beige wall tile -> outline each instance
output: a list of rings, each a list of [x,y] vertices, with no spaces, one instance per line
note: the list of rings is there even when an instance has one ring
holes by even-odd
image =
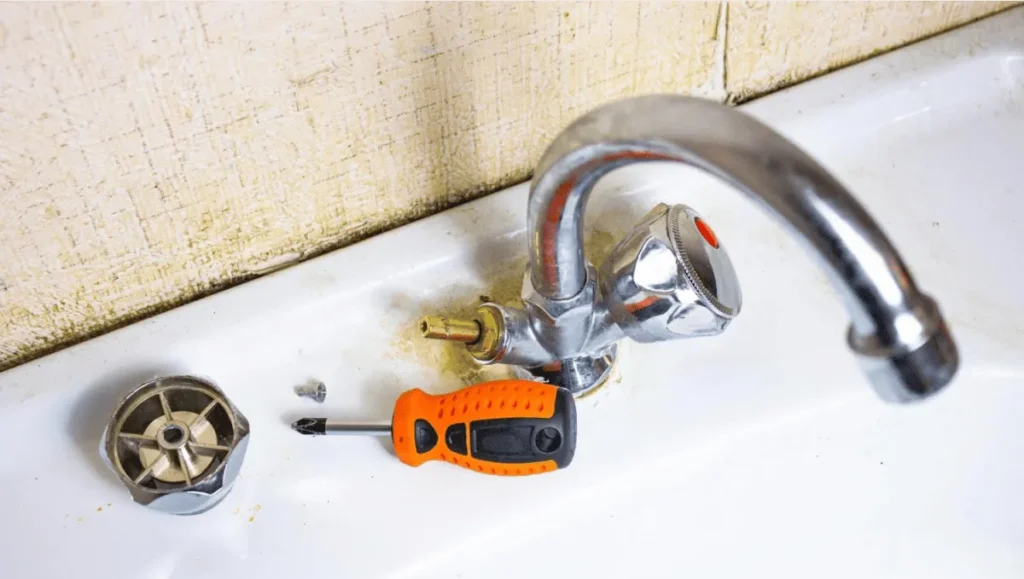
[[[800,81],[987,15],[1016,4],[1012,2],[739,2],[730,4],[728,18],[727,78],[730,97],[735,101],[741,101]]]

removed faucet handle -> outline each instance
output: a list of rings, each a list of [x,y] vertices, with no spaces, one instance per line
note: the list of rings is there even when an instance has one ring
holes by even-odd
[[[679,338],[717,335],[723,331],[740,310],[742,301],[739,281],[728,255],[714,231],[695,210],[683,205],[658,204],[614,249],[601,268],[599,278],[601,291],[613,319],[629,337],[638,342],[650,342]]]

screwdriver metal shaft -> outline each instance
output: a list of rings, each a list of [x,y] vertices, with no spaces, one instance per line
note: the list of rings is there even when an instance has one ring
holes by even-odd
[[[323,418],[301,418],[290,425],[292,429],[302,434],[314,436],[321,435],[373,435],[390,436],[392,428],[390,422],[370,423],[352,423],[330,420]]]

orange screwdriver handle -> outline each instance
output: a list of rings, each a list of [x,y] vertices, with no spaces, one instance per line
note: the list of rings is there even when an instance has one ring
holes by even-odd
[[[574,456],[576,440],[576,414],[575,403],[570,392],[558,387],[529,381],[507,380],[483,383],[443,395],[430,395],[418,389],[407,391],[400,396],[396,404],[392,421],[392,437],[397,457],[405,463],[414,467],[431,460],[444,461],[486,474],[515,476],[548,472],[568,466]]]

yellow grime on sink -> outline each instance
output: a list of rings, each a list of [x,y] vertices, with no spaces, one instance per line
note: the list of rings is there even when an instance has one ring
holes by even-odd
[[[395,341],[395,349],[405,357],[412,358],[420,365],[438,370],[442,383],[457,387],[495,380],[511,379],[516,377],[512,367],[500,364],[490,365],[482,365],[475,360],[461,343],[423,338],[415,326],[415,320],[409,320],[409,328],[404,328]]]
[[[463,344],[449,341],[428,339],[421,335],[417,322],[422,315],[432,314],[456,317],[470,317],[480,303],[488,301],[504,305],[513,305],[519,301],[526,262],[525,257],[502,262],[483,274],[484,282],[479,288],[463,287],[446,288],[438,293],[439,299],[425,302],[419,305],[416,315],[405,320],[392,343],[392,350],[397,356],[415,361],[419,365],[438,370],[443,384],[459,387],[487,381],[516,378],[515,369],[509,366],[498,364],[488,366],[479,364],[467,351]]]
[[[613,234],[607,231],[594,229],[588,232],[584,244],[584,252],[587,260],[599,267],[605,260],[612,251],[618,240]]]

